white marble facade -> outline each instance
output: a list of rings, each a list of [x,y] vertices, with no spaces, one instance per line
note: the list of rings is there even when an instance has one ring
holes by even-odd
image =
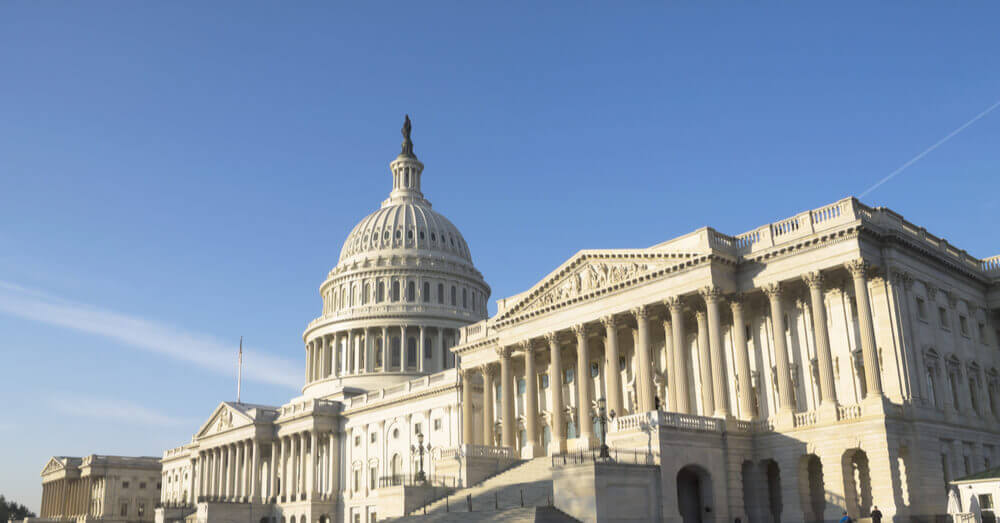
[[[599,444],[601,426],[593,418],[593,402],[602,398],[615,415],[606,438],[612,447],[650,453],[660,468],[660,498],[651,501],[664,521],[813,521],[838,519],[842,509],[862,518],[874,503],[887,517],[920,519],[946,513],[948,480],[1000,463],[1000,319],[1000,258],[977,259],[885,208],[869,208],[851,197],[732,237],[707,227],[648,248],[580,251],[527,291],[498,301],[498,314],[487,318],[488,286],[473,264],[467,243],[454,225],[432,209],[420,190],[423,167],[414,154],[407,121],[402,152],[390,165],[393,185],[389,198],[350,233],[336,266],[321,285],[322,313],[304,332],[306,367],[302,395],[279,407],[223,402],[189,443],[164,453],[161,520],[171,521],[196,512],[198,521],[254,518],[265,523],[358,522],[399,515],[420,505],[406,487],[420,468],[442,485],[462,485],[475,480],[471,468],[455,465],[473,457],[525,458],[590,449]]]

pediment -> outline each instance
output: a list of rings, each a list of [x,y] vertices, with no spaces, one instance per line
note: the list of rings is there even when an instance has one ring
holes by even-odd
[[[46,464],[43,468],[41,473],[43,476],[65,469],[65,464],[56,457],[52,457]]]
[[[647,250],[586,250],[576,254],[521,296],[520,300],[508,308],[501,317],[501,320],[563,302],[567,302],[592,292],[619,286],[627,286],[652,273],[677,265],[700,255],[696,253],[664,252],[655,252]]]
[[[253,419],[239,410],[231,406],[227,403],[223,402],[216,409],[205,424],[204,423],[196,434],[196,438],[202,438],[243,426],[252,425]]]

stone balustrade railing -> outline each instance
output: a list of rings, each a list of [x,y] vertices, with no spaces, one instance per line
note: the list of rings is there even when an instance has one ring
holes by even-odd
[[[846,420],[860,418],[862,414],[861,406],[858,404],[853,405],[844,405],[838,406],[838,410],[837,415],[838,420]]]
[[[302,415],[309,413],[320,413],[324,412],[332,414],[337,412],[339,402],[319,399],[308,399],[281,406],[278,410],[278,420],[290,417]]]
[[[484,320],[479,322],[469,325],[460,328],[460,343],[465,344],[488,338],[492,329],[489,328],[488,320]]]
[[[513,449],[509,447],[500,447],[480,445],[463,445],[461,448],[462,455],[471,458],[484,458],[493,459],[514,460],[519,459],[518,453]]]
[[[391,302],[385,303],[361,305],[327,312],[320,317],[313,320],[308,324],[307,329],[321,323],[337,320],[344,320],[359,317],[368,318],[381,315],[390,318],[398,318],[398,316],[413,313],[444,313],[451,317],[463,319],[476,320],[482,318],[481,313],[463,309],[453,306],[424,303],[409,303]]]
[[[379,389],[343,400],[344,409],[356,408],[383,401],[405,396],[411,393],[450,383],[457,383],[457,369],[451,368],[436,373],[400,383],[387,388]]]
[[[961,265],[994,276],[1000,276],[1000,255],[980,260],[953,246],[945,240],[906,220],[900,215],[886,208],[871,208],[851,197],[817,209],[801,213],[793,217],[768,224],[735,236],[730,236],[710,229],[709,243],[711,247],[738,255],[752,254],[821,231],[834,228],[859,220],[890,231],[894,231],[939,253]]]
[[[706,432],[723,432],[725,428],[724,421],[720,419],[716,418],[685,414],[670,412],[657,412],[659,420],[659,426],[676,428]]]
[[[809,411],[803,412],[795,413],[793,419],[794,427],[798,428],[799,427],[815,425],[818,421],[818,417],[816,411]]]

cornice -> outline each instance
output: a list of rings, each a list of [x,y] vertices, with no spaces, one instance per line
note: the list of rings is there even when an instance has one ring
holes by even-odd
[[[385,400],[382,400],[347,410],[343,410],[340,414],[345,418],[349,416],[364,413],[373,410],[424,398],[459,389],[458,384],[452,382],[433,388],[426,389],[416,393],[403,395]]]

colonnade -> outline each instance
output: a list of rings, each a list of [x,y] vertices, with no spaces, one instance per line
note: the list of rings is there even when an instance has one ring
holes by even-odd
[[[270,467],[270,484],[276,487],[272,491],[272,496],[280,502],[326,499],[330,499],[335,495],[338,475],[338,468],[335,433],[312,430],[308,430],[280,436],[272,442],[272,463],[277,465]]]
[[[252,500],[258,500],[260,495],[260,484],[259,477],[261,458],[261,445],[259,441],[247,439],[199,451],[197,468],[198,474],[197,498],[204,497],[213,500],[234,502]]]
[[[89,515],[91,506],[91,478],[64,478],[43,484],[43,490],[39,516],[45,518],[52,517],[64,517]]]
[[[449,328],[433,326],[404,324],[398,325],[352,329],[315,337],[306,343],[306,382],[309,383],[331,377],[341,377],[379,372],[396,371],[435,372],[455,365],[445,345],[445,338],[450,335],[452,342],[457,339],[457,330]],[[416,355],[409,354],[408,340],[416,336]],[[398,346],[390,342],[395,339],[399,340]],[[431,357],[425,357],[429,351]]]
[[[723,418],[733,417],[728,390],[730,380],[725,361],[721,308],[727,301],[731,311],[736,388],[742,418],[755,418],[748,347],[744,327],[744,303],[749,293],[724,295],[719,287],[709,286],[692,295],[670,296],[658,303],[639,305],[628,312],[585,321],[542,335],[549,352],[549,410],[554,420],[550,427],[553,446],[561,452],[566,449],[566,435],[561,418],[564,402],[561,385],[563,371],[561,350],[566,329],[572,331],[576,352],[576,410],[579,444],[593,444],[592,405],[589,336],[602,334],[605,353],[599,364],[604,366],[607,410],[626,415],[618,369],[618,328],[623,325],[634,325],[636,412],[646,412],[657,408],[656,388],[653,381],[654,359],[650,342],[650,331],[657,316],[662,321],[666,367],[663,372],[667,377],[666,400],[671,411],[687,414],[698,414],[690,396],[695,377],[691,376],[686,345],[686,310],[693,309],[697,328],[698,374],[701,385],[701,415]],[[761,289],[767,298],[770,312],[778,397],[777,416],[791,415],[796,409],[789,353],[785,337],[784,290],[791,282],[774,282]],[[844,265],[852,277],[856,300],[867,398],[883,395],[868,292],[867,264],[859,259]],[[837,406],[829,336],[827,330],[822,272],[810,272],[798,280],[808,286],[819,372],[820,409]],[[514,413],[514,380],[511,361],[513,357],[524,358],[525,375],[536,378],[537,337],[514,345],[497,348],[501,396],[499,417],[503,446],[515,447],[517,423]],[[494,419],[492,390],[497,364],[491,363],[481,367],[464,370],[463,397],[471,398],[471,377],[481,374],[484,384],[484,441],[473,441],[472,401],[463,401],[464,442],[491,445]],[[526,443],[532,445],[539,443],[537,379],[526,379],[525,412]],[[603,329],[592,328],[598,321]]]

